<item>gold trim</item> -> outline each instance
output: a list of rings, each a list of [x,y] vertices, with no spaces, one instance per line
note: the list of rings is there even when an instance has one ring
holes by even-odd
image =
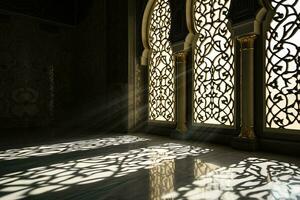
[[[177,63],[186,63],[187,53],[183,51],[184,52],[178,52],[173,54],[173,56],[174,56]]]
[[[241,46],[241,50],[252,49],[254,49],[254,44],[255,40],[257,37],[257,35],[253,34],[254,35],[250,35],[242,36],[236,39],[240,42]]]
[[[142,41],[144,49],[141,58],[141,65],[143,66],[147,66],[149,61],[148,60],[150,56],[150,52],[149,37],[149,28],[151,19],[151,15],[153,11],[155,4],[157,0],[148,0],[146,7],[144,11],[142,22],[142,33],[141,31],[142,37]]]
[[[240,133],[239,137],[245,139],[252,140],[256,139],[255,133],[254,131],[254,127],[250,127],[247,126],[243,127],[242,128],[242,129]]]

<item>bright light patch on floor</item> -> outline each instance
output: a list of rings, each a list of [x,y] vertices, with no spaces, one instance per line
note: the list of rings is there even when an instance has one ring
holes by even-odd
[[[179,188],[171,193],[179,199],[186,199],[190,200],[199,199],[222,199],[226,200],[249,199],[300,199],[300,170],[298,166],[288,163],[271,160],[256,158],[248,158],[236,164],[231,165],[228,167],[220,167],[210,164],[206,164],[196,159],[195,162],[195,181],[191,184]]]
[[[24,159],[32,157],[48,156],[48,155],[68,153],[78,151],[82,151],[89,150],[106,147],[111,146],[115,146],[125,144],[129,144],[137,142],[148,141],[148,139],[129,135],[125,135],[127,136],[122,136],[112,137],[97,139],[83,140],[72,142],[61,143],[57,144],[37,146],[31,147],[27,147],[19,149],[12,149],[4,151],[0,151],[0,160],[7,160]]]
[[[206,149],[191,146],[172,143],[167,143],[165,144],[137,149],[122,153],[116,153],[105,156],[100,156],[64,162],[42,167],[34,168],[14,173],[3,175],[0,179],[0,193],[5,194],[0,199],[1,200],[5,200],[13,196],[13,200],[49,192],[55,192],[67,189],[77,185],[84,185],[101,181],[110,178],[121,177],[137,171],[141,169],[149,169],[153,171],[160,172],[165,167],[156,167],[160,165],[165,166],[169,166],[165,161],[177,159],[183,159],[189,156],[198,156],[211,151],[210,149]],[[172,169],[168,172],[171,173]]]

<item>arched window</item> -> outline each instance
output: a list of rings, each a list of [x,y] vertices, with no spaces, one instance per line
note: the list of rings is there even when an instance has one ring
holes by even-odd
[[[150,50],[150,54],[148,63],[149,71],[149,84],[148,103],[149,113],[148,117],[149,121],[175,122],[175,67],[172,55],[172,48],[169,39],[170,32],[171,26],[171,15],[169,1],[167,0],[153,0],[153,6],[149,16],[148,29],[148,42]]]
[[[232,126],[234,125],[234,89],[234,53],[233,42],[231,38],[231,34],[227,27],[228,20],[227,15],[231,0],[194,0],[193,8],[194,26],[196,33],[196,40],[194,45],[193,66],[193,122],[197,124],[210,124]]]
[[[266,72],[265,76],[266,80],[266,128],[276,128],[300,130],[300,41],[300,31],[299,27],[300,21],[299,17],[300,13],[300,0],[271,0],[271,5],[275,13],[270,24],[270,28],[267,32],[266,47]]]

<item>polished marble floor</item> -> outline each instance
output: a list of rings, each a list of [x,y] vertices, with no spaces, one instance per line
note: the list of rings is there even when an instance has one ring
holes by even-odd
[[[168,199],[226,199],[230,200],[239,199],[300,199],[300,158],[264,153],[238,151],[228,147],[189,141],[181,141],[155,136],[140,134],[133,135],[100,135],[90,138],[80,138],[70,141],[58,141],[47,144],[0,150],[0,200],[37,199],[35,200],[53,199],[57,200],[66,199],[74,200],[105,199],[109,200],[120,199],[147,199],[151,200]]]

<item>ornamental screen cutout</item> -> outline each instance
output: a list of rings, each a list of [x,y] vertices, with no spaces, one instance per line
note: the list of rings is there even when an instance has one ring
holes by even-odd
[[[167,0],[156,0],[151,16],[149,31],[149,42],[151,50],[151,54],[149,66],[149,121],[158,121],[173,122],[175,117],[175,77],[174,62],[172,56],[172,52],[171,45],[169,39],[170,32],[171,26],[171,15],[169,1]]]
[[[270,28],[267,33],[266,48],[266,128],[279,128],[300,130],[300,41],[300,32],[299,28],[300,22],[300,0],[272,0],[271,4],[275,12],[273,19],[270,24]]]
[[[193,119],[194,123],[201,123],[223,125],[230,126],[234,126],[234,55],[233,42],[231,38],[231,34],[227,27],[227,15],[230,4],[230,0],[196,0],[194,6],[194,24],[198,37],[195,47],[194,54],[193,83],[194,83],[193,102]]]

